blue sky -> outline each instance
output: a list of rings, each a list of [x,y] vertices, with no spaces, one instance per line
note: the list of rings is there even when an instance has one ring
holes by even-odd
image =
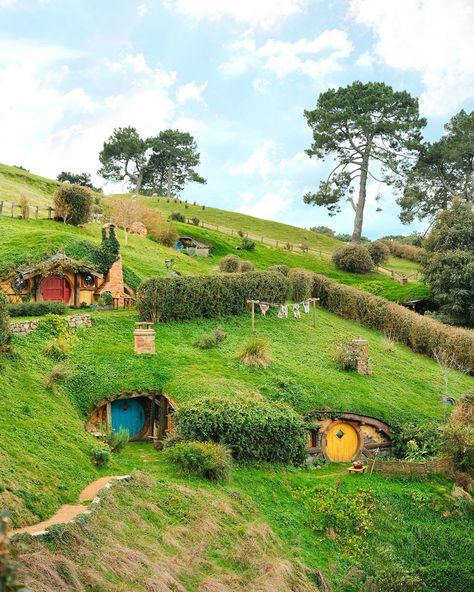
[[[353,213],[348,205],[338,217],[330,218],[324,209],[303,205],[302,194],[316,188],[330,164],[309,159],[303,152],[311,144],[311,134],[303,116],[303,110],[313,108],[320,92],[358,80],[379,80],[420,97],[420,110],[430,120],[424,136],[434,140],[442,134],[444,123],[461,108],[472,110],[474,93],[474,3],[468,0],[162,0],[0,0],[0,162],[22,165],[39,174],[54,177],[62,170],[96,172],[101,145],[116,126],[133,125],[146,137],[172,126],[194,133],[202,156],[201,174],[207,178],[207,186],[189,186],[182,195],[189,200],[305,226],[326,224],[341,232],[351,232]],[[375,182],[370,185],[364,233],[371,237],[423,228],[401,226],[392,192]],[[380,193],[382,212],[376,213],[375,196]]]

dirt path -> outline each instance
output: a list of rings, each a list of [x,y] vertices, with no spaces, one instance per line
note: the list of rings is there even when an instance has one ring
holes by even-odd
[[[12,531],[10,536],[22,533],[26,533],[32,535],[37,535],[43,533],[51,526],[70,522],[75,519],[78,515],[91,512],[89,508],[84,502],[94,501],[99,491],[103,488],[110,485],[113,481],[122,480],[129,476],[110,476],[100,478],[86,486],[79,496],[79,501],[83,503],[73,505],[65,504],[49,519],[34,525],[20,528]]]

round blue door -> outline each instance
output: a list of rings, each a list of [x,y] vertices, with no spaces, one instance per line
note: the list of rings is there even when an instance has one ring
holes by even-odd
[[[130,438],[137,437],[143,429],[145,421],[145,413],[142,405],[137,399],[120,399],[113,402],[111,407],[112,425],[112,430],[117,431],[121,428],[127,429]]]

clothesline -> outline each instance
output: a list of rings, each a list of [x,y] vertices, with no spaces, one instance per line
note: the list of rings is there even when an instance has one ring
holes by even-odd
[[[282,319],[288,317],[289,306],[292,306],[294,319],[301,319],[301,314],[300,310],[302,306],[305,313],[310,313],[310,304],[313,303],[313,327],[315,327],[315,303],[321,299],[317,298],[309,298],[300,302],[289,305],[287,304],[266,302],[257,300],[248,300],[247,303],[252,305],[252,330],[255,330],[255,305],[259,306],[261,313],[265,316],[270,307],[279,307],[278,318]]]

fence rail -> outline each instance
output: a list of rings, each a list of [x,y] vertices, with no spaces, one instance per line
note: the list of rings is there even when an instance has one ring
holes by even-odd
[[[51,207],[44,207],[32,205],[24,205],[3,200],[0,200],[0,215],[7,216],[13,218],[17,216],[26,219],[30,218],[39,219],[47,219],[51,220],[54,219],[53,213],[55,210]]]

